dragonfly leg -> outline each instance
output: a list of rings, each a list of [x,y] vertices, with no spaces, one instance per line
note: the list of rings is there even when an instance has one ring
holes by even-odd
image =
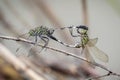
[[[40,52],[48,45],[49,39],[48,37],[43,36],[39,36],[41,39],[42,40],[46,43],[45,44],[42,48]]]
[[[35,43],[37,43],[37,34],[35,37]]]

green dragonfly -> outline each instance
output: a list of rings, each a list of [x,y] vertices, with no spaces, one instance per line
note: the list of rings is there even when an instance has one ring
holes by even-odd
[[[107,54],[106,54],[101,50],[99,49],[95,46],[98,40],[98,38],[90,39],[89,38],[87,33],[88,29],[89,28],[83,25],[82,24],[80,29],[79,27],[77,30],[78,35],[73,35],[73,29],[74,27],[69,28],[69,30],[72,36],[75,37],[81,37],[81,42],[80,43],[76,43],[74,46],[74,48],[82,48],[82,49],[81,53],[85,52],[85,54],[87,57],[87,59],[94,62],[94,60],[90,53],[93,53],[91,54],[95,55],[95,57],[104,62],[108,62],[109,59]]]
[[[72,45],[69,45],[65,43],[53,36],[54,31],[59,30],[57,29],[62,30],[64,28],[71,28],[69,27],[57,28],[53,29],[55,28],[48,28],[44,26],[41,26],[37,27],[33,29],[31,29],[28,33],[30,38],[31,37],[35,37],[35,41],[37,44],[38,39],[37,41],[38,37],[43,41],[44,41],[45,45],[44,46],[45,48],[48,44],[49,40],[50,39],[54,40],[65,46],[70,47],[74,47],[72,48],[76,47]]]

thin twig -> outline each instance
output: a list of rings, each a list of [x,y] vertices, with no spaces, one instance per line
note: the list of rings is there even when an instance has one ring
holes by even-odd
[[[106,77],[111,75],[120,76],[120,74],[117,74],[112,72],[108,72],[108,73],[100,76],[89,78],[88,80],[96,79]]]
[[[104,75],[100,75],[102,76],[93,77],[86,80],[91,80],[101,78],[102,78],[110,75],[106,74]]]
[[[72,53],[70,53],[60,50],[50,47],[45,47],[48,49],[59,52],[63,54],[65,54],[76,58],[84,61],[96,66],[101,68],[109,72],[111,76],[112,75],[120,77],[120,74],[118,74],[110,70],[101,64],[94,62],[94,63],[90,61],[87,60],[87,59],[80,56],[78,56]],[[24,42],[30,44],[34,44],[32,45],[36,44],[38,46],[43,47],[43,45],[41,45],[32,41],[21,38],[12,37],[6,36],[0,36],[1,39],[4,39],[17,41]]]
[[[82,11],[83,19],[83,23],[86,25],[88,25],[88,13],[87,10],[88,12],[87,7],[87,1],[86,0],[82,0]]]

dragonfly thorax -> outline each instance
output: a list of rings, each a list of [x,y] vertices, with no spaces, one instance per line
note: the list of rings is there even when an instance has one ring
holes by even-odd
[[[75,48],[80,48],[80,47],[84,48],[88,42],[89,40],[89,38],[87,34],[83,34],[85,35],[81,35],[81,43],[77,43],[75,44]]]
[[[28,32],[29,36],[35,36],[35,31],[33,29]]]
[[[81,36],[81,44],[84,46],[88,43],[89,39],[88,35],[86,34],[82,35]]]
[[[48,29],[48,28],[44,26],[39,26],[41,27],[36,27],[35,29],[31,29],[29,32],[29,35],[32,36],[38,36],[45,35],[49,35],[53,34],[54,30],[52,29]]]

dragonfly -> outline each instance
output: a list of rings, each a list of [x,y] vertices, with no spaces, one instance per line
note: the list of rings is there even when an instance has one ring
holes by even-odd
[[[69,45],[65,43],[53,36],[54,31],[58,29],[62,29],[61,30],[64,28],[54,28],[56,29],[52,28],[50,28],[43,26],[39,26],[41,27],[37,27],[33,29],[32,29],[28,32],[29,36],[31,36],[35,37],[35,43],[37,43],[38,36],[43,42],[44,40],[45,45],[44,46],[45,48],[48,44],[49,40],[49,38],[58,42],[63,45],[67,46],[68,47],[76,47],[72,45]],[[69,27],[68,26],[68,28],[69,28]]]
[[[81,37],[81,42],[77,43],[73,46],[71,47],[78,48],[82,48],[82,49],[81,53],[85,52],[85,54],[88,60],[92,61],[93,63],[94,61],[94,60],[92,56],[91,55],[92,52],[94,56],[100,60],[104,62],[108,62],[109,59],[107,54],[105,53],[97,47],[95,46],[98,40],[98,38],[90,39],[87,33],[88,31],[88,27],[87,27],[83,25],[80,26],[76,27],[77,29],[77,33],[79,34],[75,35],[73,33],[73,28],[76,28],[74,27],[69,27],[69,29],[71,36],[76,37]]]
[[[45,26],[40,26],[33,29],[28,30],[30,31],[20,36],[23,36],[27,34],[29,35],[29,37],[34,37],[36,39],[34,40],[36,44],[38,42],[38,36],[45,43],[40,52],[48,45],[49,42],[49,39],[51,39],[58,42],[61,44],[67,47],[72,47],[72,48],[75,48],[75,45],[70,45],[63,42],[55,37],[53,35],[54,32],[59,29],[59,30],[62,30],[66,28],[72,28],[72,26],[69,27],[62,27],[62,28],[49,28]],[[78,27],[78,26],[76,28],[83,28],[80,26]],[[19,49],[15,50],[18,51]],[[74,28],[75,28],[75,27]]]

